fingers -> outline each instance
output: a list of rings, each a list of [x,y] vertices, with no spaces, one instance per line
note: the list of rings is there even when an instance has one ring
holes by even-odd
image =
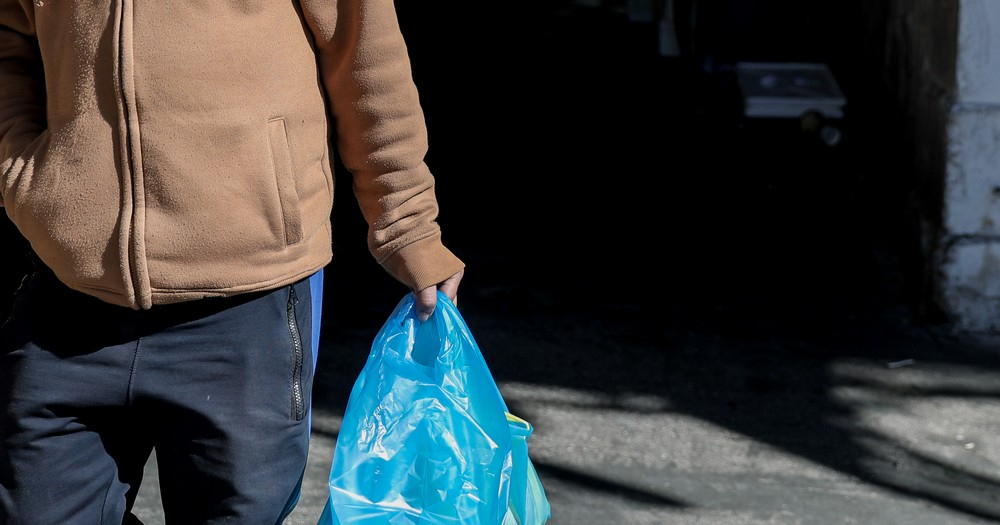
[[[441,291],[451,302],[457,306],[457,292],[464,273],[464,269],[435,286],[430,286],[415,292],[415,306],[418,319],[423,322],[427,320],[433,313],[436,307],[437,299],[437,292]]]
[[[434,311],[436,306],[437,298],[436,291],[436,287],[431,286],[415,292],[415,306],[418,319],[422,322],[428,320]]]
[[[457,306],[458,301],[457,296],[458,288],[464,274],[464,269],[445,280],[438,286],[438,290],[442,292],[446,296]]]

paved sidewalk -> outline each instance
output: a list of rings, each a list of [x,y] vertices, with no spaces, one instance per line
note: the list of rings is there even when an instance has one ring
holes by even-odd
[[[949,336],[915,328],[842,324],[826,333],[792,335],[792,326],[755,329],[755,323],[729,327],[727,336],[716,326],[679,318],[650,329],[648,313],[619,304],[586,315],[565,304],[505,315],[503,306],[469,294],[465,314],[513,410],[537,426],[529,447],[553,507],[552,525],[772,524],[787,525],[869,524],[958,525],[1000,522],[1000,363],[995,356],[996,341]],[[342,384],[367,351],[361,328],[350,330],[323,349],[312,455],[302,501],[288,524],[314,525],[326,499],[326,478],[348,386]],[[154,483],[143,488],[140,517],[149,525],[159,524]]]

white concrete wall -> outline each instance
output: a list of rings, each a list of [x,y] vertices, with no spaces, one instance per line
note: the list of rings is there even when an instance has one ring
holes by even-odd
[[[957,103],[953,108],[948,131],[948,160],[945,187],[944,226],[950,236],[1000,236],[1000,105],[970,104]]]
[[[946,294],[947,306],[954,317],[958,328],[964,331],[980,333],[992,333],[1000,331],[1000,253],[1000,243],[987,241],[953,245],[948,252],[948,259],[941,268],[946,276]]]
[[[957,69],[958,104],[1000,104],[1000,3],[996,0],[960,0]]]
[[[960,5],[956,65],[956,95],[950,113],[948,128],[948,159],[945,177],[941,247],[942,299],[960,329],[976,332],[1000,332],[1000,0],[961,0]]]

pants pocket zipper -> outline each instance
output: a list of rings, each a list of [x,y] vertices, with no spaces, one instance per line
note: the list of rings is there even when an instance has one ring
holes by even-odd
[[[287,307],[288,326],[291,337],[293,348],[292,389],[292,400],[291,412],[294,420],[299,421],[305,418],[305,405],[302,381],[303,363],[304,357],[301,337],[298,326],[296,314],[297,295],[294,287],[289,287],[290,292]]]

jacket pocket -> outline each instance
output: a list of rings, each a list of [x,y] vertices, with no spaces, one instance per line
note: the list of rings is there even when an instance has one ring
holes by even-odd
[[[276,118],[268,121],[267,129],[277,190],[281,207],[285,243],[289,245],[298,243],[302,238],[302,223],[291,153],[284,118]]]

